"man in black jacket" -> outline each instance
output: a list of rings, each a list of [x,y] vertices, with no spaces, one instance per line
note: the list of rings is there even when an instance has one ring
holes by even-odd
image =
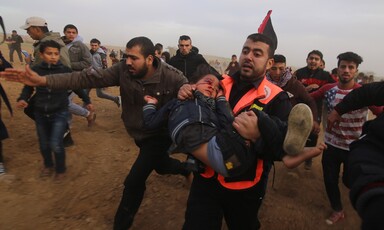
[[[298,69],[293,75],[304,85],[306,89],[309,93],[313,92],[317,90],[322,86],[328,83],[333,83],[334,81],[328,72],[320,68],[323,61],[323,54],[318,50],[313,50],[308,53],[306,61],[308,66]],[[313,131],[310,135],[306,145],[307,147],[311,147],[316,146],[318,138],[318,134]],[[317,121],[320,125],[322,114],[322,109],[323,101],[317,101]],[[310,159],[305,162],[305,169],[310,170],[312,166],[312,159]]]
[[[198,53],[199,51],[197,48],[192,46],[192,42],[190,37],[187,35],[183,35],[179,37],[178,45],[179,49],[176,54],[176,55],[171,58],[169,62],[169,64],[178,69],[189,79],[196,70],[199,65],[202,64],[208,64],[207,62],[202,55]]]

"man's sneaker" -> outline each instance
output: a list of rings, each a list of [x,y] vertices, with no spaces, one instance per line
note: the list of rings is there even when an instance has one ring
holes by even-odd
[[[0,162],[0,175],[5,173],[5,168],[2,162]]]
[[[115,102],[117,105],[119,109],[121,105],[121,96],[117,96],[117,101]]]
[[[74,142],[71,136],[70,130],[67,130],[65,134],[64,133],[63,143],[64,147],[69,147],[74,145]]]
[[[313,118],[312,113],[309,107],[306,104],[300,103],[294,106],[291,111],[288,118],[288,127],[283,146],[284,151],[289,155],[293,156],[298,154],[303,151],[305,145],[309,135],[312,129],[313,123]]]
[[[344,212],[343,211],[339,211],[339,212],[334,211],[329,218],[326,219],[326,223],[330,225],[331,225],[345,218]]]

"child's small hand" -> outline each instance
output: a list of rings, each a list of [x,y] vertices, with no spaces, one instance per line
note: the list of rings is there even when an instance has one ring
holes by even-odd
[[[159,101],[155,98],[151,96],[147,95],[146,96],[145,94],[144,99],[147,103],[154,104],[156,105],[158,102]]]
[[[28,103],[24,100],[20,100],[16,103],[16,107],[22,109],[24,109],[28,107]]]

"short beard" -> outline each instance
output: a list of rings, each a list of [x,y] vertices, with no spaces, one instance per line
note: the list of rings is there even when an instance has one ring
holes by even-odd
[[[353,79],[354,78],[347,79],[339,78],[339,81],[344,84],[351,82]]]
[[[140,79],[144,77],[147,73],[148,71],[148,67],[145,65],[143,65],[143,67],[140,71],[135,74],[131,74],[132,78],[136,79]]]

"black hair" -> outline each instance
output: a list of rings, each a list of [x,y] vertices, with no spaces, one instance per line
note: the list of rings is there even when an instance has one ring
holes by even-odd
[[[78,31],[77,27],[72,24],[69,24],[65,26],[63,32],[66,33],[64,32],[68,29],[75,29],[77,34],[78,32]]]
[[[273,57],[275,63],[286,63],[286,59],[285,56],[284,56],[280,54],[275,54]]]
[[[126,48],[130,48],[129,49],[135,46],[140,46],[141,48],[141,53],[145,58],[149,56],[150,55],[154,56],[155,52],[155,50],[154,46],[152,42],[149,38],[143,36],[141,37],[137,37],[133,38],[126,44]]]
[[[322,61],[323,59],[323,55],[321,51],[317,50],[312,50],[312,51],[308,53],[307,58],[309,58],[309,56],[313,54],[319,56]]]
[[[163,45],[159,43],[156,43],[154,47],[155,51],[155,53],[158,52],[156,53],[161,54],[163,49]]]
[[[363,61],[362,57],[355,53],[351,52],[344,52],[346,53],[342,53],[337,56],[338,61],[337,66],[339,66],[341,61],[348,61],[352,62],[356,64],[356,67],[358,67]]]
[[[334,68],[333,70],[332,68],[331,74],[337,75],[338,69],[339,68]]]
[[[101,43],[98,39],[94,38],[90,40],[90,43],[97,43],[99,46]]]
[[[187,35],[181,35],[179,38],[179,40],[191,40],[191,38]]]
[[[40,42],[39,51],[40,53],[44,53],[44,51],[45,51],[47,47],[57,48],[60,52],[61,46],[61,45],[55,41],[53,40],[49,40],[45,41],[41,43]]]
[[[191,83],[195,83],[199,81],[201,79],[208,74],[211,74],[218,78],[220,81],[222,78],[222,77],[213,67],[208,64],[201,64],[197,66],[196,70],[189,79],[190,84]]]
[[[234,54],[233,53],[232,58],[235,57],[237,58],[238,57]]]
[[[156,43],[155,46],[155,50],[160,51],[164,50],[163,49],[163,45],[160,43]]]
[[[269,45],[268,54],[269,58],[272,58],[274,54],[275,49],[275,45],[272,39],[265,35],[259,33],[255,33],[250,35],[246,38],[252,40],[254,42],[261,42],[265,43]]]
[[[170,58],[170,53],[166,51],[165,50],[162,54],[163,57],[164,55],[165,59],[164,61],[167,63],[169,62]]]

